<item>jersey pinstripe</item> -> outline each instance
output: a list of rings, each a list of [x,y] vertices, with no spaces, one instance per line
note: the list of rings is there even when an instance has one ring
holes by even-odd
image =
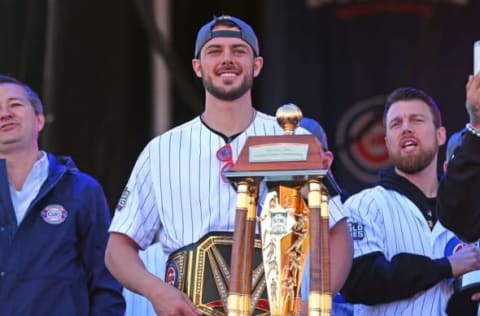
[[[143,249],[149,245],[157,233],[161,245],[167,255],[184,246],[195,242],[210,231],[232,231],[234,226],[236,199],[236,192],[230,184],[223,182],[219,172],[223,165],[216,157],[216,151],[225,144],[223,138],[210,130],[196,116],[196,118],[157,137],[150,141],[139,156],[127,184],[112,221],[110,231],[123,233],[131,237]],[[261,135],[283,135],[283,130],[278,124],[275,117],[257,111],[254,121],[250,126],[230,143],[235,162],[248,136]],[[331,220],[343,218],[342,214],[332,215]],[[305,129],[298,129],[298,133],[303,134],[308,133]],[[264,195],[266,188],[262,186],[260,196]]]
[[[388,260],[399,253],[409,253],[427,256],[433,259],[445,257],[445,249],[449,239],[454,238],[454,234],[437,222],[431,231],[421,212],[413,202],[405,196],[393,190],[388,190],[380,186],[376,186],[353,195],[344,203],[350,214],[349,223],[355,223],[356,231],[352,231],[354,242],[354,257],[377,251],[382,252]],[[445,315],[446,304],[452,292],[451,280],[444,280],[433,287],[410,298],[385,304],[380,304],[372,306],[360,305],[354,305],[355,315]]]
[[[347,209],[344,208],[343,204],[339,195],[336,195],[329,199],[329,227],[332,228],[336,223],[345,218],[349,216]]]

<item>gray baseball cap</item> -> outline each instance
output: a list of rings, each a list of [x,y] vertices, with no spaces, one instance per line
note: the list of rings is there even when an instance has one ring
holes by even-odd
[[[259,56],[259,46],[257,37],[252,27],[248,24],[242,20],[238,18],[226,15],[221,15],[223,16],[216,17],[211,21],[201,27],[197,35],[195,46],[194,58],[198,58],[199,55],[202,48],[207,42],[213,38],[218,37],[232,37],[239,38],[243,40],[249,44],[252,48],[254,52],[255,56]],[[213,27],[220,24],[225,22],[230,22],[235,26],[239,28],[239,31],[233,30],[220,30],[212,31]]]

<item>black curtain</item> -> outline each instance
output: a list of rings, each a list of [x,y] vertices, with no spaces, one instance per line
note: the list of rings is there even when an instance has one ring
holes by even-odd
[[[23,81],[28,82],[41,96],[42,92],[43,61],[44,57],[45,29],[46,11],[46,0],[0,0],[0,72],[4,74],[9,74]]]
[[[51,118],[44,135],[46,148],[60,154],[71,155],[79,167],[97,177],[103,185],[112,208],[118,199],[136,158],[150,136],[150,97],[151,93],[150,72],[150,51],[138,15],[132,2],[111,0],[97,1],[88,0],[76,1],[55,0],[49,2],[49,20],[46,63],[45,68],[45,86],[47,108]]]
[[[111,207],[115,206],[137,156],[150,137],[151,122],[150,115],[151,82],[150,77],[150,48],[133,2],[108,0],[100,1],[84,0],[80,1],[54,0],[49,1],[33,0],[0,0],[0,36],[2,43],[0,54],[0,71],[14,76],[31,85],[41,96],[44,102],[48,123],[41,137],[41,144],[44,149],[59,154],[71,156],[79,168],[97,178],[104,187]]]

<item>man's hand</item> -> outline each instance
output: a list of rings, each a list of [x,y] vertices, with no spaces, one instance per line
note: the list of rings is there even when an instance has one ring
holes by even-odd
[[[475,76],[470,75],[466,87],[466,108],[469,115],[471,125],[476,128],[480,128],[480,73]]]
[[[472,295],[472,300],[475,301],[479,302],[480,300],[480,293],[476,293]]]
[[[480,269],[480,248],[470,244],[465,244],[461,250],[448,257],[452,270],[452,274],[454,277],[458,277],[465,273],[470,272],[477,269]]]
[[[148,293],[148,297],[147,297],[152,304],[157,315],[160,316],[193,316],[202,315],[186,294],[180,291],[174,287],[163,282],[162,285],[157,287]]]

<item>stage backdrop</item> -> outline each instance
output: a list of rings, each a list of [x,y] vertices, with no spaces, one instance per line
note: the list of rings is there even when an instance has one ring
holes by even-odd
[[[334,170],[338,182],[352,193],[376,181],[378,169],[387,166],[389,162],[385,148],[381,120],[385,96],[394,89],[401,86],[412,86],[423,89],[435,98],[443,113],[445,126],[450,133],[463,127],[467,119],[464,108],[465,82],[473,67],[473,41],[480,39],[480,1],[440,1],[436,0],[424,1],[306,1],[270,0],[266,2],[264,26],[264,55],[268,56],[261,80],[263,92],[262,105],[267,112],[274,113],[277,107],[288,102],[296,103],[303,109],[304,115],[318,119],[327,131],[331,148],[335,155]],[[444,159],[442,150],[441,163]]]

